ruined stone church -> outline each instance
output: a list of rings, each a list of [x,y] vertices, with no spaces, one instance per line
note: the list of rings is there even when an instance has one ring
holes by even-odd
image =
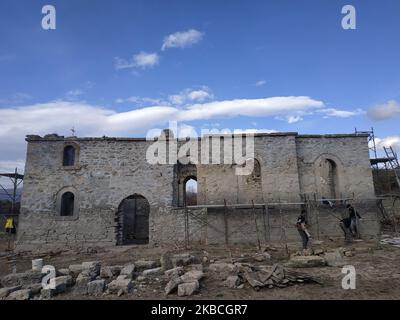
[[[224,164],[181,164],[151,164],[146,161],[146,151],[152,142],[142,138],[92,138],[64,137],[53,134],[44,136],[27,136],[27,152],[17,247],[33,249],[44,246],[72,247],[77,246],[108,246],[131,244],[148,244],[152,245],[182,243],[220,244],[251,243],[258,241],[297,241],[299,236],[293,225],[302,208],[307,210],[310,229],[314,238],[343,237],[337,219],[342,214],[345,203],[363,203],[363,237],[375,237],[379,231],[376,207],[364,204],[374,197],[374,191],[367,136],[363,134],[301,135],[297,133],[254,134],[254,168],[249,175],[235,175],[235,166]],[[187,187],[190,181],[196,187],[192,187],[190,198]]]

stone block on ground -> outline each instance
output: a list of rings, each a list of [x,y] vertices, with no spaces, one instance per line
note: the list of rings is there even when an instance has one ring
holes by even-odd
[[[188,253],[184,253],[182,254],[175,254],[171,256],[171,260],[172,264],[174,267],[181,266],[185,266],[191,264],[198,262],[197,261],[196,257]]]
[[[258,253],[254,254],[253,258],[255,261],[262,262],[269,261],[271,260],[271,256],[268,252],[264,252],[262,253]]]
[[[57,272],[57,276],[67,276],[71,275],[71,273],[69,269],[67,268],[60,268],[62,269],[58,269]]]
[[[240,284],[240,278],[236,275],[232,275],[234,276],[228,276],[228,278],[224,281],[223,285],[229,288],[237,288]]]
[[[95,280],[88,283],[88,294],[91,295],[100,295],[104,292],[105,288],[105,280],[101,279],[103,280]]]
[[[35,283],[37,284],[32,284],[24,286],[23,287],[22,289],[27,289],[31,290],[31,294],[34,295],[36,295],[40,293],[42,289],[43,286],[42,283]]]
[[[82,264],[72,264],[74,265],[70,265],[68,268],[70,272],[70,273],[73,277],[77,277],[83,270]]]
[[[287,264],[288,267],[298,268],[315,267],[321,267],[326,265],[326,263],[325,259],[319,256],[292,256]]]
[[[199,282],[195,280],[195,281],[190,282],[186,282],[178,285],[178,296],[190,296],[194,294],[199,288]]]
[[[102,266],[100,272],[100,276],[101,278],[110,279],[117,277],[120,273],[123,267],[124,266]]]
[[[328,266],[337,267],[341,267],[345,265],[345,262],[343,257],[340,251],[338,250],[333,251],[335,252],[326,252],[323,256]]]
[[[83,262],[82,265],[82,271],[83,271],[87,270],[90,274],[92,278],[95,278],[100,275],[101,265],[102,264],[98,261],[91,261],[89,262]]]
[[[133,288],[133,281],[132,283],[131,279],[119,279],[121,280],[115,279],[117,280],[114,280],[108,284],[108,289],[109,293],[113,294],[117,294],[120,292],[124,293],[126,294],[131,292]]]
[[[239,272],[239,268],[238,265],[235,265],[230,263],[222,262],[217,262],[219,263],[214,263],[209,265],[209,271],[213,273],[221,280],[225,280],[228,276],[237,274]]]
[[[181,276],[184,272],[184,269],[181,265],[180,267],[176,267],[165,271],[164,273],[168,278],[177,277]]]
[[[197,281],[204,277],[204,273],[201,271],[196,270],[192,270],[187,272],[180,277],[183,282],[192,282],[196,280]]]
[[[120,276],[126,276],[131,279],[132,279],[136,266],[135,264],[127,264],[122,268],[120,272]]]
[[[314,255],[323,255],[325,251],[323,249],[319,248],[318,248],[314,250]]]
[[[187,267],[188,270],[192,270],[203,271],[203,269],[204,269],[202,264],[192,264]]]
[[[41,299],[45,300],[49,300],[50,299],[54,296],[56,295],[56,293],[54,289],[50,289],[48,288],[44,289],[44,288],[40,291],[41,297]]]
[[[165,292],[167,295],[171,293],[175,290],[177,289],[179,284],[183,283],[182,279],[179,277],[174,277],[168,282],[165,288]]]
[[[68,287],[71,287],[73,283],[73,280],[71,276],[62,276],[54,278],[50,281],[50,285],[54,283],[54,287],[52,287],[56,292],[57,293],[61,293],[66,291]]]
[[[87,293],[88,287],[88,283],[92,280],[90,277],[80,274],[77,278],[75,284],[73,288],[73,294],[76,295],[86,295]]]
[[[142,272],[142,275],[145,276],[152,276],[157,275],[161,273],[162,269],[161,267],[156,267],[158,268],[147,269]]]
[[[44,276],[45,275],[38,271],[29,270],[23,273],[17,273],[9,274],[0,278],[0,282],[3,287],[11,287],[20,285],[22,286],[31,284],[36,283],[41,283],[41,281]]]
[[[0,299],[2,299],[6,298],[9,294],[13,292],[21,289],[21,286],[16,286],[12,287],[0,288]]]
[[[146,269],[151,269],[156,268],[160,266],[160,262],[152,260],[137,260],[139,261],[135,261],[135,265],[137,270],[142,271]]]
[[[29,300],[31,297],[31,290],[29,289],[20,289],[22,290],[17,290],[12,292],[8,295],[6,299],[9,300]]]

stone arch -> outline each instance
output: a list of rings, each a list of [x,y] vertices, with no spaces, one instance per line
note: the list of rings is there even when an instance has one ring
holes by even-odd
[[[336,156],[332,154],[322,154],[314,161],[316,184],[316,189],[319,196],[329,199],[336,199],[341,198],[342,194],[344,190],[344,170],[343,165],[340,159]]]
[[[175,171],[174,194],[174,204],[180,207],[184,206],[186,199],[185,200],[186,194],[186,183],[191,179],[196,180],[198,189],[198,182],[197,165],[191,163],[185,164],[179,162],[175,166]]]
[[[184,180],[183,184],[184,196],[184,204],[187,205],[197,205],[197,176],[193,176],[187,176]],[[195,181],[195,190],[191,191],[189,189],[190,186],[188,185],[191,181]]]
[[[127,197],[120,202],[115,218],[116,222],[116,245],[142,244],[149,244],[149,234],[150,202],[143,196],[136,193]]]

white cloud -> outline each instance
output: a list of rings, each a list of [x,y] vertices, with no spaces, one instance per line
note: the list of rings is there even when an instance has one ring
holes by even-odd
[[[260,80],[256,82],[255,85],[255,86],[259,87],[265,85],[266,83],[266,81],[264,80]]]
[[[131,103],[137,106],[152,106],[156,105],[173,106],[179,106],[190,103],[197,102],[202,102],[215,98],[209,87],[203,86],[197,89],[188,88],[183,90],[176,94],[170,95],[165,99],[135,96],[124,98],[119,98],[115,100],[115,103],[121,104],[122,103]]]
[[[70,129],[74,126],[79,136],[123,136],[144,135],[149,130],[156,127],[165,127],[169,121],[187,122],[196,120],[217,119],[240,116],[259,117],[282,117],[291,122],[299,121],[301,116],[314,113],[324,107],[324,103],[305,96],[289,96],[287,97],[273,97],[257,99],[239,99],[216,101],[179,106],[164,104],[136,108],[125,112],[121,112],[82,102],[73,102],[61,100],[38,104],[0,109],[0,161],[24,158],[26,146],[24,139],[26,134],[35,134],[42,135],[50,133],[56,133],[67,136],[71,135]],[[191,129],[187,125],[181,128],[185,134]],[[202,99],[201,95],[194,94],[192,99]],[[131,101],[137,101],[136,97],[131,97]],[[250,129],[258,133],[260,129]]]
[[[366,113],[361,109],[357,109],[353,111],[343,110],[341,110],[333,108],[325,108],[317,111],[317,112],[325,114],[325,117],[335,117],[346,118],[363,114]]]
[[[86,92],[87,91],[91,89],[95,86],[95,83],[90,81],[86,81],[80,88],[78,88],[68,91],[65,95],[67,100],[69,101],[73,101],[78,100],[80,96],[84,95]]]
[[[199,89],[191,89],[189,88],[184,90],[177,94],[171,95],[167,98],[172,104],[179,105],[184,104],[188,102],[203,102],[214,98],[213,94],[209,88],[205,86],[203,86]]]
[[[140,52],[139,54],[135,55],[134,54],[133,60],[136,65],[136,66],[144,68],[151,67],[152,67],[158,63],[159,61],[159,57],[157,53],[152,53]]]
[[[119,98],[114,101],[119,104],[122,103],[131,103],[136,105],[137,106],[142,106],[146,104],[155,105],[161,105],[166,103],[163,100],[159,99],[151,98],[147,97],[131,96],[132,97],[124,98]]]
[[[143,51],[133,56],[131,60],[127,60],[117,57],[115,57],[115,69],[118,70],[133,68],[140,68],[144,69],[153,67],[159,63],[159,59],[160,59],[159,55],[156,53],[147,53]]]
[[[391,100],[386,103],[372,107],[368,110],[368,115],[371,119],[376,120],[383,120],[392,118],[400,116],[400,105],[397,101],[393,100]]]
[[[287,118],[287,122],[290,124],[298,122],[302,120],[303,120],[303,118],[299,116],[288,116]]]
[[[296,115],[306,110],[314,109],[323,107],[324,105],[322,101],[318,101],[304,96],[289,96],[287,97],[274,97],[258,99],[239,99],[219,101],[215,101],[201,104],[197,104],[189,106],[180,112],[178,120],[182,120],[187,121],[191,120],[217,118],[224,117],[243,116],[258,117],[286,115]]]
[[[83,94],[83,91],[79,89],[73,89],[75,90],[71,90],[66,93],[67,96],[71,96],[74,97],[79,96]]]
[[[387,136],[389,137],[381,138],[375,138],[375,142],[378,149],[379,148],[383,149],[383,147],[391,147],[395,148],[400,151],[400,136]]]
[[[169,35],[164,38],[163,43],[161,49],[163,51],[168,48],[184,48],[192,45],[202,40],[204,33],[201,32],[194,29],[189,29],[191,30],[181,32],[177,32]]]

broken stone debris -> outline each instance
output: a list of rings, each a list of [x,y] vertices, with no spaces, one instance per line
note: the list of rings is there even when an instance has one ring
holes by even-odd
[[[122,276],[126,276],[126,277],[131,279],[133,278],[136,265],[134,264],[127,264],[129,265],[125,265],[121,270],[119,275]]]
[[[119,296],[122,294],[127,294],[131,292],[134,286],[132,281],[130,280],[132,279],[118,279],[114,280],[108,284],[108,292],[112,294],[118,294]]]
[[[160,263],[156,261],[150,260],[139,260],[135,262],[135,266],[137,270],[142,271],[142,270],[155,268],[160,266]]]
[[[199,288],[199,283],[196,279],[195,281],[187,282],[182,283],[178,285],[178,296],[190,296],[194,294]]]
[[[215,274],[216,278],[220,280],[225,280],[228,276],[237,274],[239,264],[235,264],[223,262],[218,262],[220,263],[214,263],[209,265],[208,270]]]
[[[162,269],[161,267],[157,267],[157,268],[148,269],[143,271],[142,274],[144,276],[152,276],[157,275],[161,273]]]
[[[88,283],[87,287],[87,291],[89,295],[100,295],[104,292],[106,284],[104,279],[100,279],[102,280],[95,280]]]
[[[100,272],[100,277],[103,278],[108,279],[112,279],[120,275],[121,271],[123,268],[123,266],[102,266]]]
[[[17,290],[12,292],[8,295],[6,299],[9,300],[27,300],[31,298],[31,290],[29,289],[20,289],[22,290]]]
[[[240,286],[241,282],[239,276],[235,275],[231,276],[227,276],[229,277],[224,281],[224,286],[228,287],[229,288],[238,288]]]
[[[28,285],[34,283],[40,283],[44,275],[39,271],[27,270],[29,271],[27,271],[23,273],[15,273],[9,274],[0,278],[0,282],[3,287],[11,287],[21,285],[21,286],[26,285]]]
[[[218,279],[222,280],[221,285],[231,288],[241,288],[247,283],[256,290],[265,287],[284,287],[295,283],[312,282],[319,282],[313,277],[284,269],[281,265],[254,265],[250,263],[231,263],[224,261],[213,262],[205,268],[193,255],[185,253],[177,255],[171,255],[171,264],[177,266],[164,271],[158,261],[141,260],[122,266],[103,266],[97,261],[84,262],[80,264],[71,265],[67,268],[57,270],[57,277],[53,279],[56,288],[46,289],[41,287],[42,274],[30,270],[24,273],[8,275],[0,279],[3,287],[0,291],[0,299],[50,299],[56,295],[69,291],[75,295],[91,295],[96,296],[104,294],[115,294],[120,295],[132,293],[134,288],[133,278],[137,277],[135,281],[139,283],[138,288],[146,287],[143,281],[160,281],[156,276],[163,274],[164,279],[168,279],[165,289],[166,295],[176,292],[178,296],[190,296],[200,291],[202,280],[207,272]],[[322,259],[325,265],[325,258],[318,256],[295,256],[290,260],[307,266],[322,265],[321,261],[315,264],[313,259]],[[253,258],[258,257],[268,264],[269,256],[264,254],[256,254]],[[142,270],[140,274],[136,272],[138,264]]]
[[[180,266],[185,266],[191,264],[198,262],[197,261],[196,257],[188,253],[184,253],[182,254],[176,254],[171,257],[171,261],[173,266],[175,267]]]
[[[181,267],[176,267],[165,271],[164,273],[168,278],[177,277],[183,274],[184,272],[184,268],[180,266]]]
[[[341,267],[345,265],[345,262],[342,253],[338,250],[336,250],[332,252],[326,252],[323,256],[328,266],[337,267]]]
[[[13,292],[21,289],[21,286],[16,286],[12,287],[0,288],[0,299],[6,298],[9,294]]]
[[[271,288],[276,287],[280,287],[280,288],[295,284],[302,283],[321,283],[318,279],[312,276],[305,274],[285,269],[281,264],[276,264],[271,267],[264,266],[263,268],[250,268],[243,273],[242,276],[256,291],[263,287]]]
[[[319,256],[313,255],[309,255],[305,256],[292,256],[287,264],[288,267],[300,268],[315,267],[320,267],[326,265],[326,262],[324,258]]]

